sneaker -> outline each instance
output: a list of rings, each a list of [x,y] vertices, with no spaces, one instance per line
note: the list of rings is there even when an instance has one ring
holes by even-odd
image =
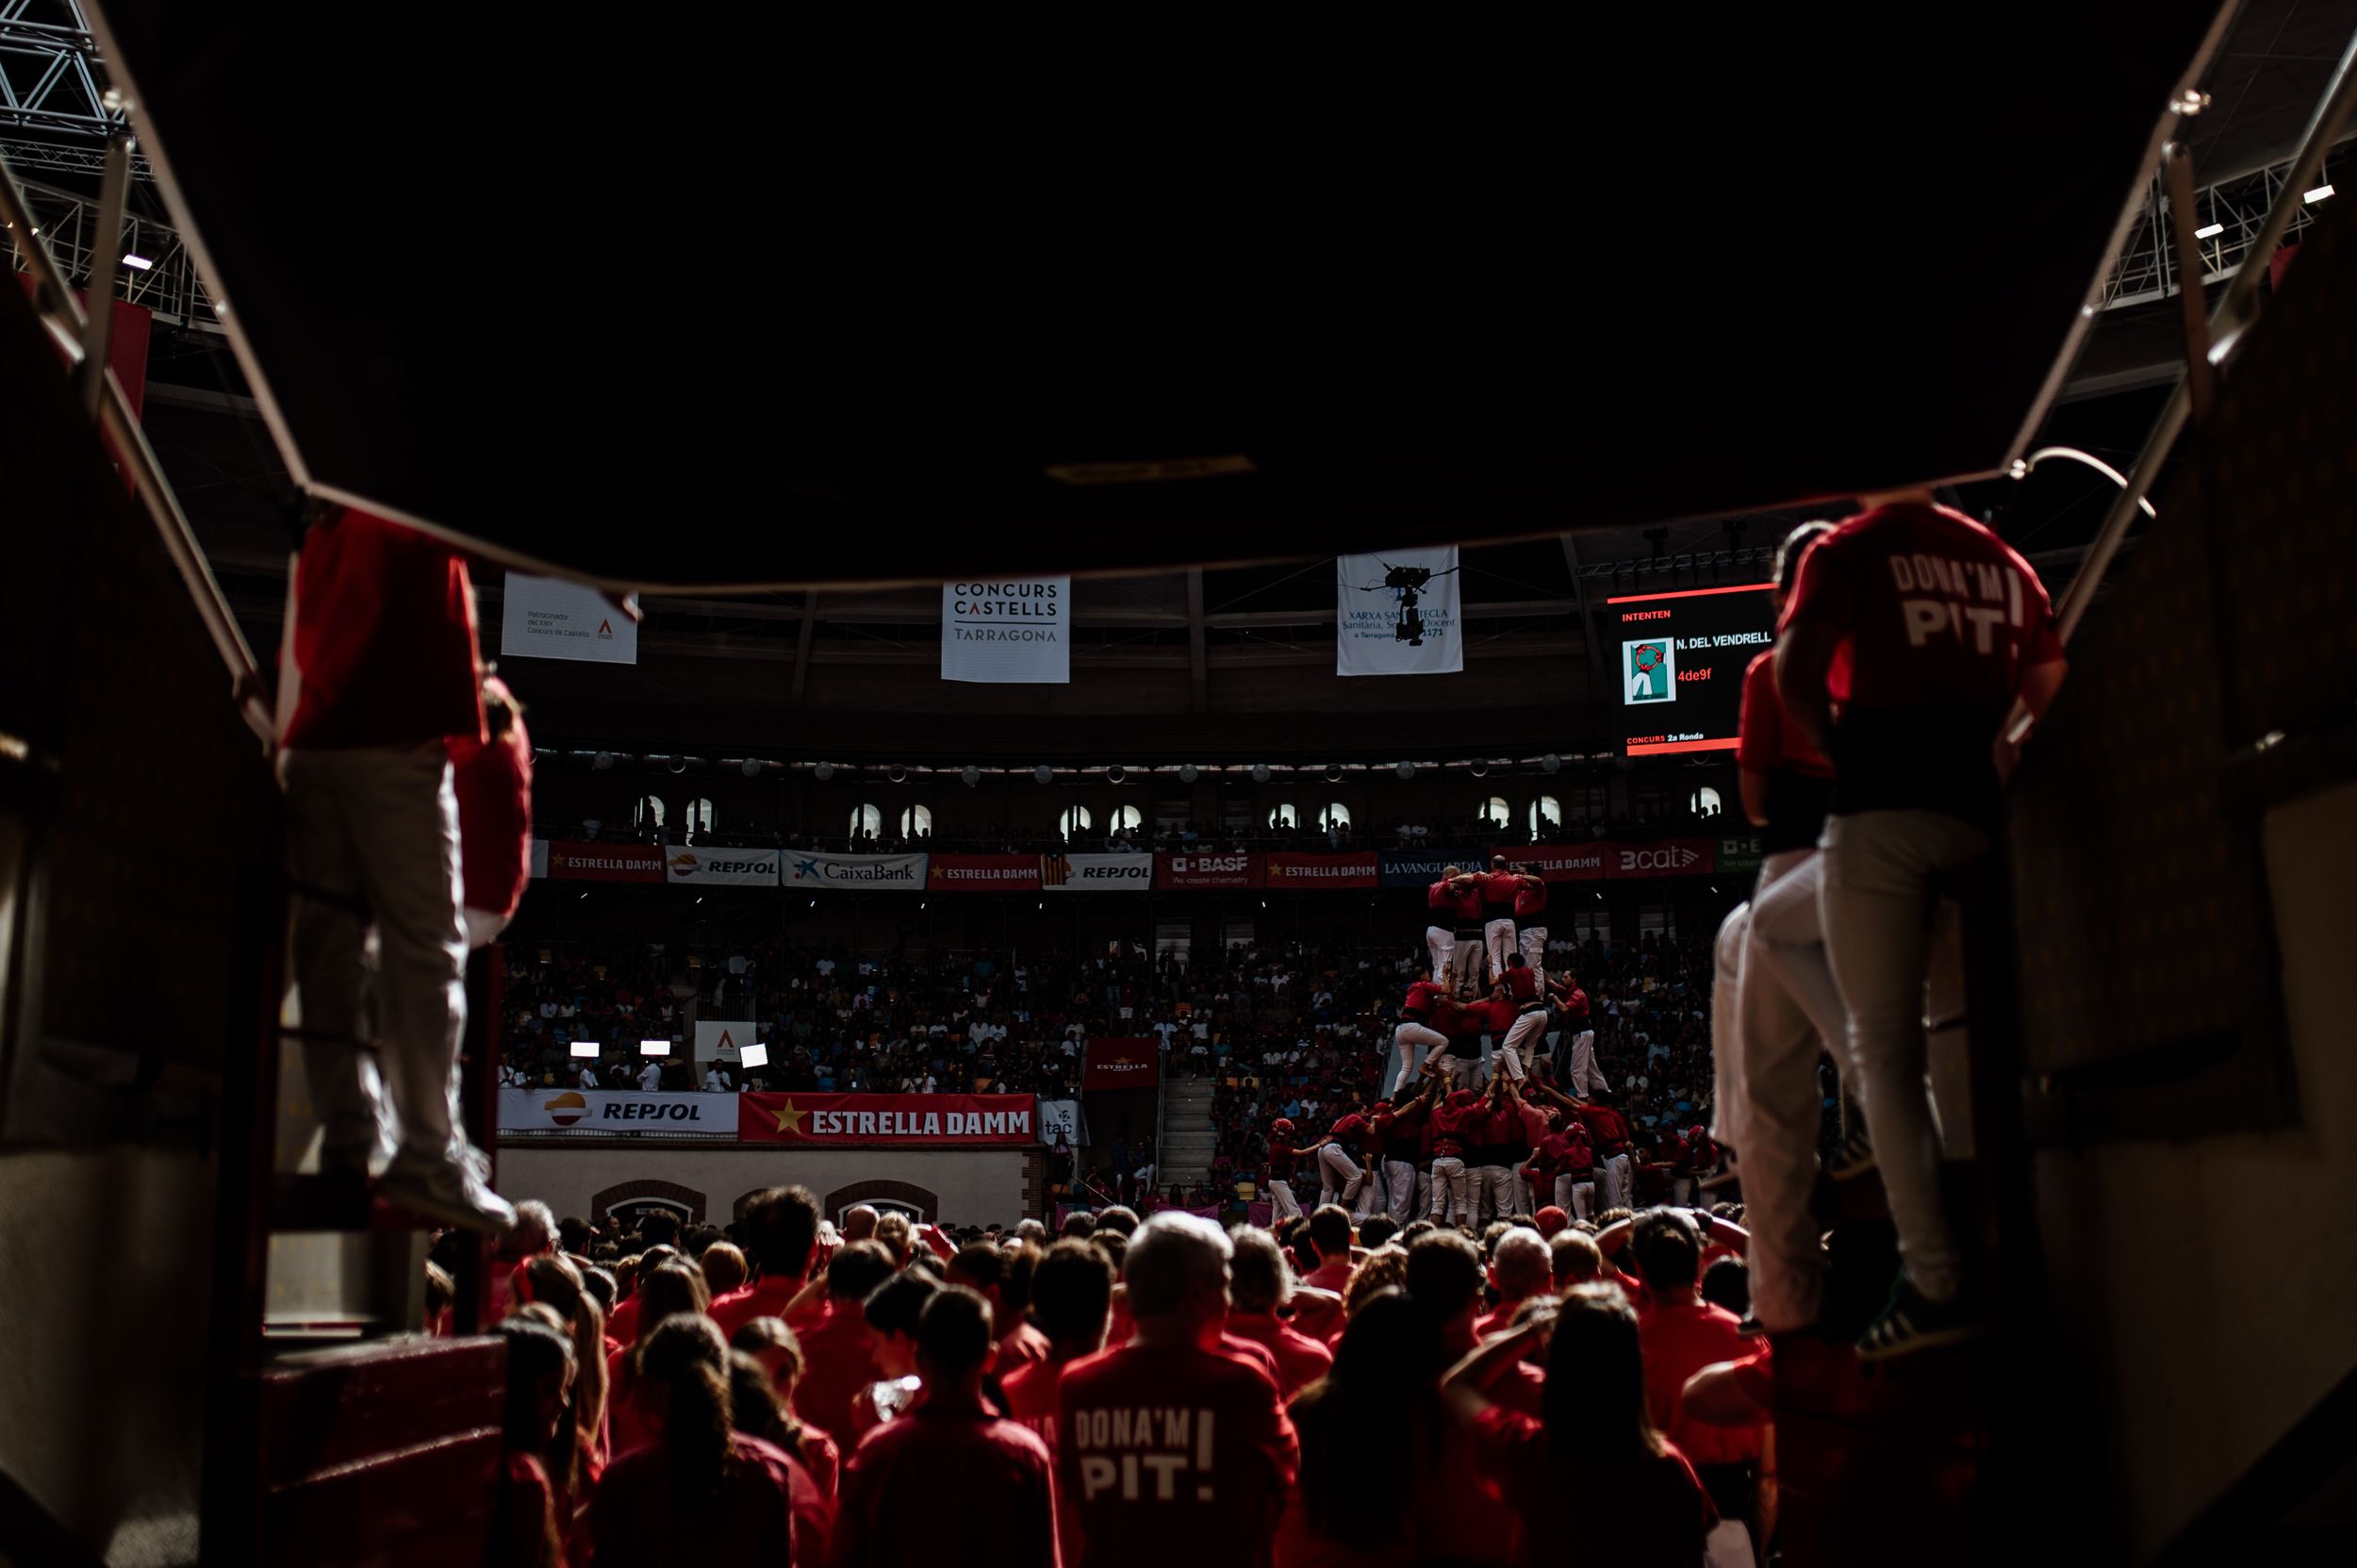
[[[1822,1161],[1826,1174],[1837,1182],[1847,1181],[1874,1171],[1877,1167],[1877,1160],[1870,1133],[1862,1118],[1854,1116],[1851,1120],[1849,1134],[1838,1147]]]
[[[1986,1329],[1964,1295],[1948,1303],[1932,1303],[1903,1278],[1894,1287],[1889,1304],[1856,1342],[1856,1350],[1861,1362],[1887,1361],[1935,1347],[1966,1342],[1982,1336]]]
[[[453,1160],[436,1160],[415,1156],[405,1151],[397,1156],[377,1185],[377,1196],[389,1203],[466,1230],[492,1235],[503,1234],[515,1225],[516,1213],[508,1203],[487,1188],[465,1164]]]

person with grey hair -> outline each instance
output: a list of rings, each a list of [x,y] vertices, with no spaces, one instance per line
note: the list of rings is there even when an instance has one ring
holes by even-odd
[[[1240,1225],[1229,1231],[1232,1250],[1228,1333],[1264,1346],[1277,1358],[1281,1390],[1288,1398],[1327,1374],[1334,1357],[1325,1345],[1295,1329],[1277,1315],[1292,1295],[1291,1271],[1278,1242],[1267,1230]]]
[[[1536,1230],[1517,1226],[1498,1238],[1489,1264],[1489,1280],[1499,1296],[1498,1306],[1475,1324],[1475,1334],[1484,1335],[1511,1327],[1517,1310],[1525,1301],[1552,1294],[1552,1254],[1548,1244]]]
[[[514,1204],[515,1225],[499,1238],[494,1254],[498,1262],[491,1280],[493,1321],[501,1319],[532,1297],[522,1273],[533,1260],[554,1252],[558,1223],[551,1207],[543,1201],[528,1199]]]
[[[1215,1223],[1198,1216],[1165,1212],[1147,1218],[1129,1239],[1122,1277],[1135,1332],[1122,1347],[1069,1365],[1060,1390],[1057,1451],[1060,1491],[1091,1562],[1192,1560],[1261,1564],[1297,1471],[1297,1440],[1273,1374],[1242,1360],[1225,1345],[1232,1243]]]
[[[841,1234],[846,1243],[868,1239],[874,1235],[881,1214],[873,1206],[862,1203],[852,1206],[843,1215]]]
[[[1029,1243],[1045,1247],[1047,1240],[1046,1227],[1041,1220],[1027,1217],[1018,1223],[1014,1234],[1017,1241]]]

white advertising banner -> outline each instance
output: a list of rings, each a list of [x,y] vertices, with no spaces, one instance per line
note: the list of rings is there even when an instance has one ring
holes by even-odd
[[[1086,1145],[1085,1128],[1079,1100],[1070,1099],[1044,1099],[1039,1100],[1039,1135],[1042,1143],[1053,1147],[1060,1131],[1070,1146],[1079,1149]]]
[[[1338,557],[1337,674],[1343,676],[1456,673],[1464,668],[1458,546],[1432,549],[1406,549],[1376,554],[1350,554]]]
[[[785,885],[803,887],[878,888],[926,888],[928,856],[924,853],[898,855],[862,855],[787,851],[781,861]]]
[[[666,876],[668,883],[701,885],[775,886],[780,883],[780,850],[700,846],[673,848],[666,851]]]
[[[1081,891],[1148,890],[1152,886],[1154,856],[1149,853],[1043,855],[1041,883],[1044,891]]]
[[[501,1090],[499,1126],[501,1132],[597,1136],[625,1135],[735,1137],[737,1129],[738,1096],[721,1093],[648,1093],[602,1090],[507,1088]]]
[[[635,665],[637,658],[638,626],[596,589],[582,585],[510,571],[503,582],[502,656],[527,656]]]
[[[1071,578],[1064,577],[945,582],[942,591],[942,678],[948,681],[993,684],[1069,684]]]
[[[749,1020],[700,1020],[695,1024],[694,1060],[700,1063],[717,1061],[732,1064],[738,1061],[742,1047],[759,1041],[757,1024]]]

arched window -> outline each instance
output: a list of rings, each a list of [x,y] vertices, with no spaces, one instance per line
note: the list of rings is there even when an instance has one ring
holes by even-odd
[[[1284,802],[1273,808],[1268,817],[1268,823],[1272,828],[1294,829],[1298,828],[1298,817],[1296,808],[1292,802]]]
[[[1482,818],[1497,828],[1504,829],[1510,823],[1510,809],[1503,797],[1492,797],[1484,804],[1479,814]]]
[[[1322,828],[1348,828],[1352,826],[1352,816],[1347,806],[1340,802],[1331,802],[1327,807],[1319,821]]]
[[[1093,824],[1093,817],[1086,807],[1075,806],[1064,810],[1059,817],[1059,832],[1067,840],[1090,830]]]
[[[659,828],[665,825],[667,814],[665,804],[659,797],[650,795],[641,797],[634,803],[633,827],[639,829]]]
[[[849,832],[854,838],[861,835],[881,835],[883,819],[882,810],[872,802],[856,806],[850,814]]]
[[[1559,800],[1552,795],[1541,795],[1533,801],[1528,812],[1530,830],[1534,837],[1548,828],[1559,828],[1563,822]]]
[[[1109,818],[1109,832],[1117,833],[1139,828],[1143,825],[1143,816],[1140,808],[1132,804],[1125,804],[1113,809]]]
[[[899,825],[900,835],[904,838],[915,838],[921,834],[930,835],[933,815],[927,806],[919,804],[909,807],[901,814]]]
[[[685,809],[684,831],[695,834],[709,834],[716,831],[716,812],[712,801],[708,799],[700,798],[691,801]]]
[[[1713,786],[1704,785],[1695,790],[1689,800],[1689,810],[1698,817],[1714,817],[1722,814],[1723,808],[1721,793]]]

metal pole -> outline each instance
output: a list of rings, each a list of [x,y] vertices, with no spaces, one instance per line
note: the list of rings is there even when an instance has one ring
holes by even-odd
[[[131,140],[127,135],[118,135],[108,144],[104,168],[98,230],[92,241],[89,311],[81,328],[82,355],[76,389],[86,414],[96,419],[104,395],[113,319],[112,305],[121,255]]]
[[[2198,428],[2206,428],[2215,401],[2216,374],[2209,358],[2211,337],[2203,304],[2200,245],[2195,237],[2195,200],[2190,150],[2184,141],[2171,140],[2164,149],[2163,165],[2169,199],[2170,232],[2175,253],[2175,269],[2185,339],[2185,371],[2192,421]]]

